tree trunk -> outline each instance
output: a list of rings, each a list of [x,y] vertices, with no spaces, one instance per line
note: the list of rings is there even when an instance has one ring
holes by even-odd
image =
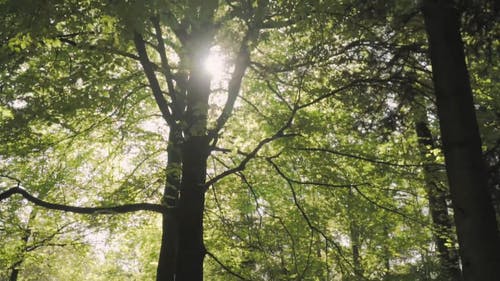
[[[361,249],[360,228],[357,219],[354,214],[349,214],[349,233],[351,246],[353,263],[355,280],[363,280],[363,268],[361,262],[360,247]],[[351,188],[349,191],[348,209],[351,209],[356,202],[354,202],[354,196]]]
[[[18,279],[19,274],[20,270],[16,267],[18,266],[22,263],[20,262],[18,263],[16,263],[12,269],[10,276],[9,281],[17,281]]]
[[[181,180],[180,173],[182,159],[181,150],[181,140],[182,136],[180,130],[176,127],[171,127],[169,134],[169,142],[167,148],[168,155],[166,173],[166,183],[162,203],[166,205],[168,209],[167,213],[162,215],[162,235],[161,246],[157,271],[156,281],[175,281],[177,263],[178,247],[178,233],[177,202],[179,193]]]
[[[433,233],[438,252],[440,262],[443,269],[439,280],[457,281],[462,279],[458,257],[453,249],[447,246],[447,239],[453,238],[453,232],[451,218],[448,212],[446,200],[446,190],[439,185],[439,175],[436,167],[432,165],[434,161],[427,161],[427,154],[431,151],[428,149],[435,147],[430,130],[428,128],[426,121],[421,120],[416,122],[416,129],[421,157],[424,162],[424,177],[429,204],[429,208],[433,225]]]
[[[190,281],[203,280],[203,261],[206,253],[203,241],[203,221],[204,201],[205,197],[204,190],[204,186],[206,174],[206,161],[208,154],[208,144],[206,136],[191,137],[184,145],[183,156],[184,163],[183,176],[179,206],[179,254],[178,273],[176,281]]]
[[[354,274],[358,281],[363,279],[363,268],[361,263],[360,248],[361,245],[360,240],[359,226],[357,225],[355,221],[351,220],[350,223],[350,230],[351,246],[353,258]]]
[[[189,44],[190,62],[190,71],[186,101],[186,109],[184,120],[186,125],[183,131],[184,139],[182,150],[182,177],[178,209],[179,237],[178,260],[176,281],[203,281],[203,262],[206,252],[203,241],[203,218],[205,197],[206,163],[209,153],[209,139],[207,133],[208,103],[210,92],[210,78],[203,66],[208,55],[213,34],[211,27],[211,22],[214,10],[213,3],[204,2],[202,9],[204,18],[200,21],[205,24],[199,29],[193,31]]]
[[[495,215],[488,190],[485,167],[482,157],[481,144],[476,117],[474,111],[472,94],[460,32],[460,17],[451,0],[423,0],[423,12],[429,43],[437,105],[446,166],[452,200],[463,271],[464,281],[497,281],[500,274],[500,245]]]

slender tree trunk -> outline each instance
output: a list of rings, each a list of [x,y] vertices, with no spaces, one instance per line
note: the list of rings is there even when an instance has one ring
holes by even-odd
[[[352,255],[354,270],[354,277],[358,280],[363,280],[363,268],[361,262],[360,248],[361,246],[360,232],[360,228],[356,218],[352,213],[349,218],[349,232],[351,245]],[[350,209],[355,204],[352,189],[350,189],[349,192],[348,208]]]
[[[20,270],[16,267],[20,266],[21,262],[17,262],[13,267],[10,275],[9,281],[17,281],[18,279],[19,274]]]
[[[433,225],[433,233],[438,252],[439,259],[443,270],[442,269],[440,280],[458,281],[462,279],[458,257],[454,250],[447,246],[447,239],[453,238],[453,232],[451,218],[448,212],[446,200],[446,190],[438,184],[440,175],[435,166],[426,160],[429,157],[425,156],[430,152],[429,148],[435,147],[430,131],[425,120],[416,121],[416,131],[418,138],[420,154],[425,163],[424,166],[424,177],[429,204],[429,208]]]
[[[361,263],[360,248],[361,244],[360,243],[360,238],[359,227],[356,223],[355,221],[351,221],[350,224],[350,230],[351,246],[353,258],[354,274],[358,281],[363,279],[363,268]]]
[[[390,251],[388,243],[382,245],[382,249],[384,254],[384,267],[385,273],[383,279],[384,280],[391,280],[392,276],[391,267],[391,251]],[[383,237],[388,240],[391,239],[389,235],[389,227],[385,224],[383,227]]]
[[[423,14],[428,35],[439,119],[445,159],[460,249],[464,281],[498,281],[500,274],[500,245],[495,215],[488,190],[485,166],[482,158],[481,143],[473,104],[473,100],[460,32],[460,20],[459,13],[453,5],[454,1],[434,0],[423,0]]]

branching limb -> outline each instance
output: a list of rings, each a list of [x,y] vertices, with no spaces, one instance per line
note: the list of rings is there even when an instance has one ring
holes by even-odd
[[[388,212],[396,214],[406,219],[423,226],[427,226],[429,224],[406,214],[394,208],[389,207],[382,205],[370,198],[365,194],[361,192],[359,188],[355,186],[353,186],[353,187],[359,195],[367,201],[375,206]]]
[[[167,58],[166,51],[159,20],[157,17],[151,18],[155,31],[155,34],[157,42],[157,50],[159,54],[161,62],[162,71],[165,77],[167,84],[168,90],[174,104],[176,104],[176,94],[173,82],[173,77],[169,63]]]
[[[250,58],[250,53],[248,45],[248,41],[250,40],[250,35],[248,32],[241,45],[235,61],[235,67],[228,85],[228,95],[227,100],[221,113],[216,122],[216,126],[210,133],[210,137],[215,141],[217,136],[220,131],[224,126],[228,120],[232,112],[240,90],[243,77],[247,68],[249,64]]]
[[[162,114],[163,119],[171,126],[175,126],[176,125],[171,114],[166,100],[161,89],[161,87],[153,69],[152,64],[150,61],[146,50],[145,43],[140,33],[134,32],[134,42],[137,51],[139,55],[139,59],[148,80],[156,102]]]
[[[2,193],[0,193],[0,202],[12,196],[12,195],[19,194],[29,201],[33,203],[38,206],[53,210],[57,210],[81,214],[93,214],[91,215],[104,214],[108,215],[115,214],[120,214],[133,212],[140,211],[150,211],[160,213],[166,213],[166,208],[159,204],[145,203],[127,204],[118,206],[106,207],[84,207],[72,206],[48,202],[40,199],[30,194],[24,189],[18,186],[19,187],[13,187]]]
[[[94,50],[117,55],[129,58],[135,60],[139,61],[140,59],[137,55],[121,50],[107,46],[99,46],[86,43],[80,43],[71,39],[66,35],[61,35],[56,37],[61,42],[71,46],[76,47],[80,49]]]
[[[354,186],[358,186],[367,185],[368,183],[348,184],[332,184],[323,182],[307,181],[302,181],[294,179],[285,174],[285,172],[281,171],[279,172],[280,176],[286,180],[292,183],[302,185],[312,185],[330,188],[350,188]],[[268,158],[268,161],[272,159],[273,158]]]
[[[313,224],[305,210],[299,202],[295,189],[292,182],[290,181],[279,167],[271,158],[267,158],[268,163],[272,166],[277,173],[279,175],[286,181],[291,191],[294,204],[299,211],[301,215],[305,221],[311,231],[318,233],[327,241],[336,248],[337,251],[342,260],[347,263],[349,267],[353,267],[350,261],[345,256],[341,246],[327,235],[323,231]],[[341,265],[341,263],[338,264]]]
[[[231,169],[227,170],[216,176],[211,179],[205,183],[205,190],[209,188],[213,184],[217,182],[226,176],[231,175],[244,170],[246,166],[251,159],[255,158],[258,152],[267,144],[275,140],[286,137],[292,137],[297,135],[295,134],[285,134],[285,130],[290,127],[294,118],[298,108],[295,108],[292,112],[289,118],[285,124],[273,135],[260,141],[254,149],[249,153],[245,157],[239,164],[239,165]]]

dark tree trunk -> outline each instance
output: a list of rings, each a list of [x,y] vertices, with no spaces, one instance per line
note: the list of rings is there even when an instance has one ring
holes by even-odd
[[[169,134],[169,142],[167,148],[168,155],[166,173],[166,182],[163,199],[163,204],[167,206],[168,210],[162,217],[162,235],[161,246],[157,271],[157,281],[175,281],[177,263],[178,245],[178,227],[177,208],[181,177],[180,178],[182,157],[181,153],[181,140],[182,136],[180,130],[176,127],[171,127]]]
[[[176,281],[190,281],[203,280],[203,261],[206,253],[203,241],[203,220],[204,202],[205,196],[204,187],[206,172],[206,161],[208,154],[208,144],[206,136],[196,136],[191,138],[185,142],[183,153],[184,164],[183,175],[179,205],[179,254],[178,273]]]
[[[433,165],[433,161],[427,161],[427,154],[429,154],[431,148],[435,148],[431,133],[427,125],[426,121],[416,121],[416,131],[418,139],[420,153],[424,162],[424,177],[429,204],[429,208],[433,225],[433,233],[438,252],[440,262],[443,269],[441,273],[440,280],[458,281],[462,279],[458,257],[455,249],[451,248],[447,246],[447,240],[452,239],[453,235],[452,220],[448,212],[446,200],[447,190],[439,184],[440,175],[437,167]]]
[[[445,159],[460,249],[464,281],[498,281],[500,274],[500,245],[495,215],[488,190],[485,166],[482,158],[481,143],[473,104],[473,100],[460,32],[460,16],[452,1],[436,0],[423,0],[423,14],[428,35],[439,119]]]
[[[16,281],[18,280],[18,276],[20,271],[18,271],[20,270],[16,267],[20,265],[20,264],[21,263],[17,264],[13,268],[10,275],[9,281]]]

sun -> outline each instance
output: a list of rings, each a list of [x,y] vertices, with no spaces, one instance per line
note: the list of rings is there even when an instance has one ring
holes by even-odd
[[[229,76],[228,71],[228,65],[227,58],[222,49],[218,46],[211,47],[211,49],[209,54],[204,63],[205,70],[210,76],[213,84],[219,85],[220,84],[227,80]]]

